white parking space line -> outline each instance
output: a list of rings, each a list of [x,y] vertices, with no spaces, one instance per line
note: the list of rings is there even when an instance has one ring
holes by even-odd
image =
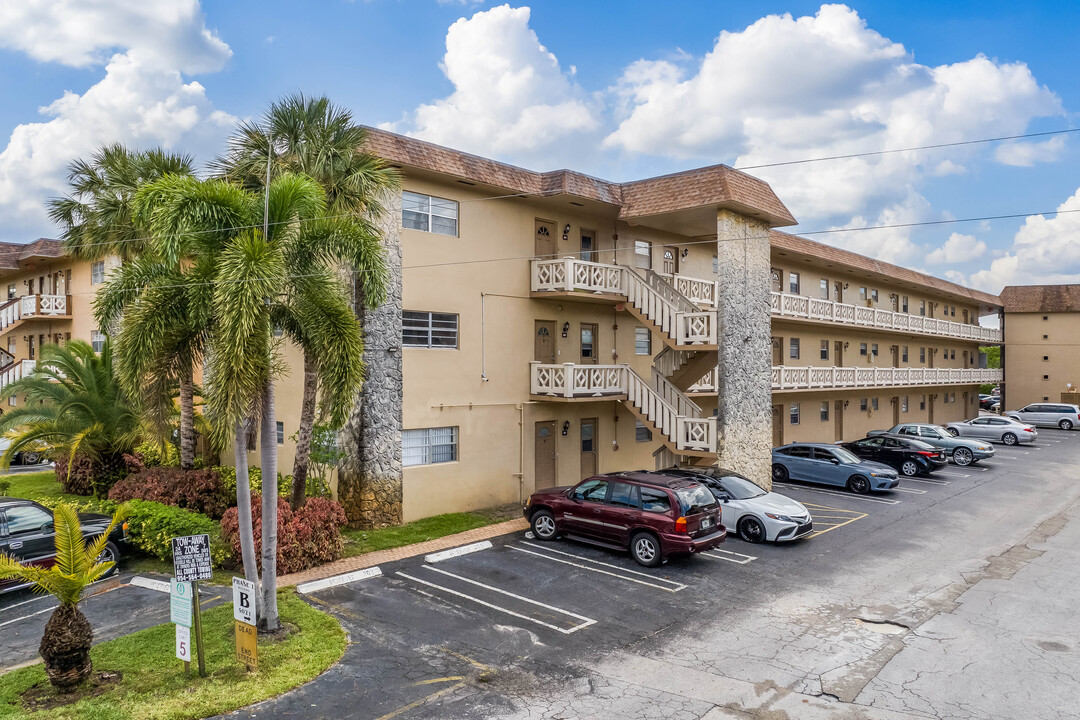
[[[33,598],[10,605],[4,608],[1,612],[6,612],[16,607],[44,600],[52,599],[52,595],[41,595]]]
[[[940,486],[945,486],[951,484],[952,481],[935,479],[919,478],[906,478],[904,482],[913,482],[922,483]],[[966,475],[962,477],[967,477]]]
[[[578,555],[557,550],[527,542],[523,544],[537,548],[543,552],[538,552],[514,545],[508,546],[510,549],[579,568],[585,570],[623,579],[628,581],[674,593],[687,588],[684,584],[652,576],[645,573],[624,569],[618,566]],[[551,556],[547,553],[554,553],[584,561],[580,563]],[[645,580],[627,576],[628,574],[649,579]],[[598,565],[615,570],[605,570],[592,565]]]
[[[419,583],[436,588],[479,604],[558,631],[564,634],[572,633],[596,623],[596,620],[585,617],[576,613],[515,594],[438,568],[430,565],[422,565],[426,569],[487,590],[582,621],[570,628],[563,628],[491,603],[443,586],[413,577],[399,571],[396,574]]]
[[[171,592],[171,587],[169,582],[136,576],[130,579],[129,584],[134,586],[152,590],[168,594]]]
[[[720,560],[745,565],[757,559],[757,556],[752,556],[725,550],[716,549],[699,554],[702,556],[715,560]]]
[[[926,490],[910,488],[901,487],[891,488],[890,492],[897,492],[913,494],[925,494],[929,491]],[[905,478],[903,482],[906,482],[912,478]]]
[[[774,482],[772,487],[779,487],[790,490],[800,490],[808,492],[822,494],[854,500],[882,504],[893,505],[900,504],[902,501],[894,499],[877,497],[870,497],[870,496],[806,486]]]
[[[426,555],[425,562],[434,563],[487,549],[492,548],[492,543],[487,540],[486,540]]]
[[[304,594],[308,594],[331,587],[342,585],[382,575],[379,565],[371,567],[301,584],[296,587],[297,592]]]
[[[0,627],[3,627],[39,615],[55,610],[60,605],[54,605],[44,609],[0,623]]]

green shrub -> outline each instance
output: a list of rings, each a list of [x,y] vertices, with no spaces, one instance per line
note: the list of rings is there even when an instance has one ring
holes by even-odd
[[[219,524],[205,515],[151,501],[131,500],[127,504],[130,509],[128,521],[128,531],[134,546],[145,553],[163,560],[171,560],[172,538],[180,536],[207,534],[211,536],[211,552],[214,565],[219,568],[229,555],[229,549],[221,541]]]
[[[0,480],[0,496],[6,496],[10,490],[11,485],[10,481]]]
[[[222,490],[229,506],[236,506],[236,474],[235,467],[229,466],[218,466],[210,468],[221,476]],[[249,470],[249,476],[250,490],[252,497],[259,497],[261,493],[262,481],[262,474],[260,468],[252,466]],[[291,492],[292,475],[282,476],[279,472],[278,477],[278,496],[288,497]]]
[[[178,449],[171,443],[167,442],[163,444],[152,441],[146,441],[135,447],[135,453],[139,455],[146,467],[167,466],[178,467],[180,463]]]

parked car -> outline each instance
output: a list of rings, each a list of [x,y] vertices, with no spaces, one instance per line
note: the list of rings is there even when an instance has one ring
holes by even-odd
[[[899,484],[897,471],[882,463],[861,459],[844,448],[836,445],[803,443],[793,443],[772,450],[772,478],[774,482],[783,482],[790,478],[807,482],[839,486],[860,494],[894,488]]]
[[[1032,427],[1011,418],[991,416],[981,416],[966,421],[947,423],[945,427],[946,431],[955,436],[979,438],[1000,442],[1006,445],[1013,445],[1032,442],[1038,437],[1037,431]]]
[[[13,464],[22,465],[34,465],[42,462],[44,458],[40,453],[29,451],[23,451],[15,454],[12,460]],[[10,439],[0,436],[0,457],[6,452],[11,443]]]
[[[628,472],[590,477],[574,486],[553,488],[533,493],[522,510],[537,539],[547,541],[561,536],[621,550],[628,550],[636,562],[647,567],[656,567],[670,555],[701,552],[713,549],[726,540],[727,530],[722,524],[719,504],[711,492],[699,482],[689,478],[652,472]]]
[[[980,395],[979,405],[981,410],[991,410],[994,406],[1000,404],[1000,397],[993,395]]]
[[[29,500],[0,496],[0,553],[8,555],[24,563],[48,568],[55,560],[55,533],[53,527],[53,513],[39,503]],[[129,548],[128,523],[124,522],[112,532],[100,558],[104,561],[119,561],[122,547]],[[98,537],[107,529],[112,519],[105,515],[89,513],[78,513],[84,537],[89,541]],[[0,594],[29,586],[13,580],[0,580]]]
[[[1080,409],[1077,405],[1056,403],[1035,403],[1016,411],[1006,411],[1003,415],[1025,424],[1046,427],[1057,427],[1063,430],[1070,430],[1080,423]]]
[[[791,541],[804,537],[813,531],[812,517],[808,509],[799,502],[778,493],[767,491],[749,479],[733,471],[715,467],[688,467],[665,469],[664,474],[686,477],[696,480],[709,489],[721,505],[721,520],[726,527],[735,530],[740,538],[750,543]]]
[[[948,459],[945,451],[916,439],[893,436],[873,436],[840,445],[862,459],[879,462],[894,468],[907,477],[930,473],[934,470],[947,465]]]
[[[944,449],[953,462],[960,466],[967,466],[980,460],[994,457],[995,451],[992,445],[983,441],[955,437],[939,425],[924,423],[902,423],[888,430],[873,430],[867,433],[867,437],[878,436],[888,436],[913,437],[932,446]]]

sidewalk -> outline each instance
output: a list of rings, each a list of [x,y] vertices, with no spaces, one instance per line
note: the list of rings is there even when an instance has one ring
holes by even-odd
[[[328,564],[289,575],[279,576],[278,581],[279,587],[296,585],[415,556],[426,554],[492,538],[509,533],[527,530],[530,524],[522,517],[427,541],[390,549],[377,551],[339,560]]]

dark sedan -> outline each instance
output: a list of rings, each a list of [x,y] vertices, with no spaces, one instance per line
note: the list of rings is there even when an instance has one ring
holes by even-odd
[[[979,405],[980,409],[989,411],[996,405],[1000,405],[1000,397],[993,395],[980,395]]]
[[[927,474],[946,465],[949,459],[944,449],[937,448],[919,440],[888,436],[874,436],[841,445],[860,458],[879,462],[894,468],[903,475],[910,477],[921,474]]]
[[[55,538],[53,513],[42,505],[29,500],[0,496],[0,554],[6,554],[23,563],[47,567],[53,564],[55,557]],[[122,547],[127,548],[130,544],[126,521],[111,534],[100,559],[104,561],[119,561]],[[84,538],[88,541],[98,538],[108,527],[112,519],[106,515],[87,513],[79,513]],[[0,580],[0,594],[27,586],[12,580]]]

